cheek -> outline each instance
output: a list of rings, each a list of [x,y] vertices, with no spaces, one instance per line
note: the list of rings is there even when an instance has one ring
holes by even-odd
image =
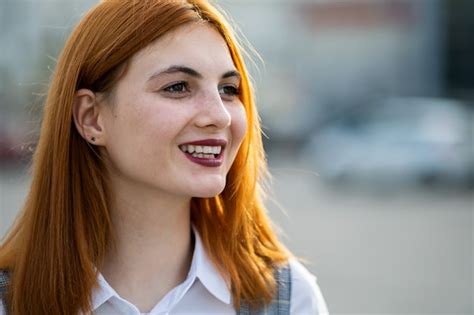
[[[169,119],[171,113],[165,112],[156,108],[151,108],[148,104],[138,103],[129,110],[124,110],[116,115],[113,124],[113,129],[110,135],[108,146],[109,151],[117,160],[132,161],[139,159],[144,162],[156,157],[158,153],[163,154],[165,151],[163,147],[171,141],[178,126]],[[174,112],[174,117],[180,116]]]
[[[233,140],[236,144],[240,145],[246,133],[247,129],[247,118],[245,110],[246,109],[242,106],[238,106],[240,107],[235,108],[232,114],[232,126]]]
[[[239,149],[247,131],[247,118],[245,110],[242,104],[241,106],[235,108],[231,111],[232,119],[231,129],[232,137],[232,148],[230,152],[229,159],[227,167],[227,172],[229,171],[233,164],[237,155],[238,155]]]
[[[121,113],[119,123],[121,128],[125,130],[138,142],[144,142],[161,140],[165,140],[172,136],[173,132],[178,128],[179,124],[183,118],[181,113],[175,110],[174,111],[164,104],[158,103],[155,101],[147,99],[143,99],[131,106]],[[173,116],[173,120],[169,118]]]

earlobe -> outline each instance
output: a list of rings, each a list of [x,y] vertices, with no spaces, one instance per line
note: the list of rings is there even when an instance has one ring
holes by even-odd
[[[80,135],[88,142],[95,145],[104,145],[104,129],[102,123],[100,107],[95,93],[88,89],[81,89],[75,92],[73,107],[73,115],[76,128]]]

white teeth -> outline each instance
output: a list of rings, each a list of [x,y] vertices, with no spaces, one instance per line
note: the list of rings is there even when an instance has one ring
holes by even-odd
[[[193,153],[192,156],[195,157],[202,158],[206,158],[204,157],[208,158],[207,155],[205,155],[201,153]]]
[[[194,157],[200,158],[213,159],[214,157],[214,155],[210,154],[194,153],[191,155]]]
[[[181,151],[186,152],[193,154],[194,153],[198,154],[211,155],[216,154],[220,154],[222,150],[222,146],[204,146],[184,145],[180,145],[179,147]]]

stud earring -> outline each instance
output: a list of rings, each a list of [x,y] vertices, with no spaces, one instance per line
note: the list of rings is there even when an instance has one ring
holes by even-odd
[[[93,136],[92,138],[91,136],[91,141],[94,142],[95,142],[96,138]]]

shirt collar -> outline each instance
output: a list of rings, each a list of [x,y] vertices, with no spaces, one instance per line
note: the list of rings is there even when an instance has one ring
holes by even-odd
[[[225,304],[230,304],[231,302],[230,281],[228,276],[223,277],[208,255],[203,245],[197,229],[192,225],[195,241],[194,252],[188,277],[193,279],[197,278],[210,293]],[[93,289],[92,300],[92,305],[94,312],[103,304],[114,296],[121,299],[117,292],[111,287],[101,273],[98,271],[97,286]]]
[[[195,246],[193,260],[193,265],[195,262],[196,271],[196,275],[209,292],[224,303],[229,304],[231,303],[230,280],[228,276],[223,277],[208,255],[203,245],[198,232],[196,228],[193,225],[193,229],[195,237]]]
[[[117,292],[111,287],[100,272],[98,272],[97,280],[97,284],[95,288],[93,289],[92,298],[92,306],[93,311],[97,310],[100,306],[110,299],[115,296],[117,297],[119,296]]]

